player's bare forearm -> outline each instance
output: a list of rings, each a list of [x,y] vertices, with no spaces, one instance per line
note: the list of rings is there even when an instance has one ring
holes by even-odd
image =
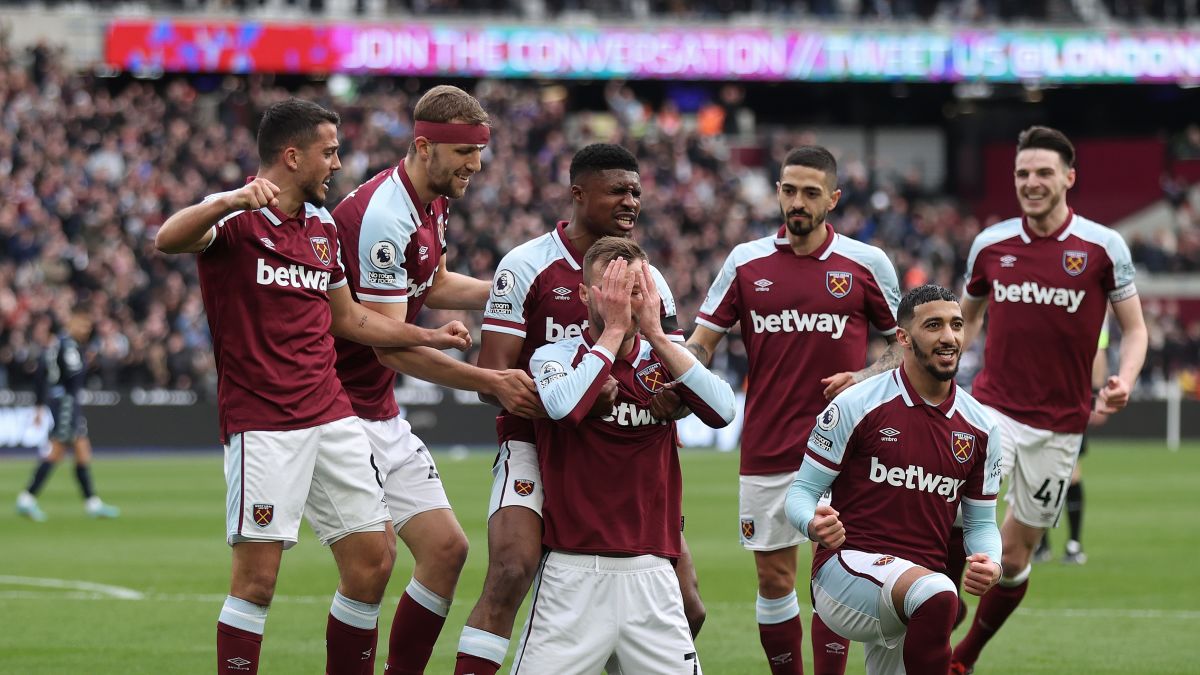
[[[407,347],[431,344],[434,331],[400,321],[355,302],[347,285],[329,290],[329,301],[332,318],[330,331],[333,335],[373,347]]]
[[[706,347],[697,343],[689,342],[684,347],[701,363],[705,365],[710,364],[712,357],[712,355]]]
[[[335,316],[331,325],[330,332],[334,335],[371,347],[411,347],[424,345],[430,342],[430,330],[391,319],[383,315],[356,304],[353,308]]]
[[[854,373],[854,383],[860,382],[877,374],[892,370],[899,366],[902,358],[903,349],[894,336],[889,336],[889,343],[885,352],[872,364],[861,370]]]
[[[1132,389],[1143,367],[1148,346],[1148,332],[1146,327],[1139,297],[1135,296],[1114,304],[1113,308],[1121,329],[1121,337],[1119,373],[1120,379]]]
[[[399,348],[376,348],[375,352],[381,364],[397,372],[446,387],[467,391],[490,392],[495,388],[491,385],[498,377],[497,371],[487,370],[455,359],[436,349],[422,346]]]
[[[705,326],[697,325],[685,346],[697,359],[702,364],[706,366],[710,365],[717,346],[725,334]]]
[[[471,310],[480,311],[484,309],[488,299],[490,287],[489,282],[454,272],[439,273],[435,282],[430,288],[426,301],[426,305],[433,309],[464,310]]]
[[[226,195],[212,200],[184,208],[167,219],[159,229],[155,237],[155,246],[161,252],[171,254],[194,252],[201,250],[207,245],[210,231],[220,220],[235,210]]]

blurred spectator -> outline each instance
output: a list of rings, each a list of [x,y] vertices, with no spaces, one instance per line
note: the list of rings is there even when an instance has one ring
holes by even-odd
[[[410,140],[409,107],[420,90],[416,80],[364,79],[344,98],[333,98],[322,83],[301,82],[289,92],[265,76],[156,80],[103,79],[66,70],[58,50],[44,45],[15,54],[0,40],[0,387],[28,387],[35,348],[31,346],[32,318],[47,312],[85,314],[94,326],[88,341],[89,388],[160,387],[190,389],[210,397],[216,385],[209,338],[192,259],[157,255],[153,236],[167,215],[207,194],[239,186],[258,166],[253,130],[261,108],[292,93],[340,111],[343,167],[330,194],[335,198],[403,157]],[[453,270],[488,279],[502,253],[540,234],[569,213],[568,167],[574,150],[597,139],[625,144],[640,158],[645,192],[638,237],[674,288],[685,330],[729,250],[737,243],[775,232],[780,220],[774,189],[777,167],[788,147],[822,141],[808,132],[746,126],[729,118],[748,118],[739,86],[725,87],[711,104],[726,115],[706,133],[701,133],[700,101],[686,112],[672,99],[653,106],[620,82],[606,88],[602,110],[587,110],[563,85],[484,80],[472,89],[493,117],[497,131],[467,197],[453,205],[448,230]],[[841,164],[843,197],[830,219],[842,234],[873,242],[889,251],[906,288],[930,281],[958,289],[972,238],[985,225],[948,198],[925,193],[917,167],[873,168],[874,162],[831,147]],[[1192,220],[1189,227],[1132,241],[1135,259],[1152,271],[1195,271],[1200,261],[1200,237]],[[1157,371],[1162,376],[1196,365],[1198,326],[1170,325],[1170,313],[1159,312]],[[455,318],[477,324],[477,313],[423,316],[431,324]],[[740,345],[727,341],[731,371],[738,371]],[[756,147],[743,153],[748,137]]]

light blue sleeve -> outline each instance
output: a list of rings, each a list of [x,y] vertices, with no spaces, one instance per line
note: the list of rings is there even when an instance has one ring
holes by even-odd
[[[996,505],[994,501],[978,502],[971,500],[964,500],[961,505],[964,531],[964,547],[968,555],[976,553],[986,553],[993,561],[1000,563],[1002,555],[1002,546],[1000,533],[996,523]]]
[[[686,354],[692,359],[693,365],[677,381],[685,388],[679,392],[684,402],[707,425],[713,428],[721,428],[733,422],[736,412],[736,397],[730,384],[704,366],[681,346],[673,345],[677,349]]]
[[[548,344],[535,351],[530,360],[529,368],[538,388],[544,406],[550,418],[578,423],[586,414],[596,399],[596,395],[611,367],[613,356],[603,347],[595,346],[573,367],[571,363],[575,352],[572,346],[579,346],[575,340]]]
[[[1113,289],[1108,295],[1110,302],[1114,303],[1122,301],[1137,295],[1137,291],[1134,285],[1135,269],[1129,247],[1119,233],[1114,230],[1109,232],[1110,237],[1105,246],[1106,252],[1113,264]]]
[[[821,466],[807,456],[796,474],[794,480],[787,493],[785,503],[785,512],[792,525],[807,537],[808,533],[807,528],[815,514],[815,509],[820,498],[830,487],[837,474]]]

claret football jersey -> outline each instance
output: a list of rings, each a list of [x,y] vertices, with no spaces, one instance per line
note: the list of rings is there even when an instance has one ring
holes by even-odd
[[[200,286],[212,336],[218,376],[218,402],[221,439],[224,443],[230,434],[246,431],[292,430],[311,427],[354,414],[336,375],[328,291],[347,284],[340,262],[337,233],[333,218],[326,210],[306,203],[301,216],[295,219],[272,207],[236,212],[218,221],[211,244],[197,256]]]
[[[518,246],[505,255],[498,267],[485,311],[482,330],[513,335],[523,338],[524,342],[516,367],[528,370],[530,355],[543,345],[581,336],[586,330],[588,322],[587,308],[578,296],[578,289],[583,280],[583,253],[576,251],[563,232],[568,223],[563,221],[552,231]],[[683,342],[682,332],[678,327],[675,302],[667,283],[659,271],[651,265],[651,272],[662,300],[663,329],[676,341]],[[530,421],[503,411],[497,418],[497,430],[500,443],[512,440],[534,442],[533,426]]]
[[[895,313],[901,296],[895,271],[883,250],[839,235],[826,223],[828,235],[823,245],[807,256],[797,256],[791,248],[783,226],[775,235],[736,246],[727,258],[698,313],[696,324],[724,333],[739,322],[749,361],[745,423],[742,430],[741,475],[762,475],[795,471],[803,460],[805,442],[816,415],[826,404],[820,379],[845,371],[857,371],[865,366],[870,326],[888,336],[896,331]]]
[[[949,536],[961,500],[986,505],[995,501],[1000,484],[1002,450],[994,416],[957,385],[952,385],[949,398],[934,406],[919,396],[902,368],[874,376],[844,391],[816,417],[804,461],[833,476],[831,506],[837,511],[846,531],[845,549],[898,556],[933,570],[944,569]],[[818,547],[813,563],[814,573],[835,551]]]
[[[446,246],[445,231],[449,200],[443,196],[426,205],[422,204],[401,162],[396,166],[381,172],[349,194],[334,210],[348,281],[357,300],[381,303],[406,303],[406,319],[411,323],[415,320],[433,284]],[[365,419],[377,420],[390,419],[399,413],[394,394],[395,372],[379,363],[372,348],[344,339],[336,339],[337,371],[357,415]]]
[[[1045,238],[1031,231],[1021,217],[990,226],[976,237],[968,257],[965,296],[988,301],[988,317],[983,368],[973,382],[972,393],[977,399],[1024,424],[1040,429],[1064,433],[1081,433],[1086,429],[1091,403],[1091,369],[1108,304],[1124,301],[1137,294],[1130,251],[1119,233],[1071,212],[1062,226]]]

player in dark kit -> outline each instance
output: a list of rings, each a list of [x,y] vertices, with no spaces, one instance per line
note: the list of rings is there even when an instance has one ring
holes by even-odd
[[[586,304],[589,320],[586,333],[539,347],[529,362],[550,420],[537,420],[536,443],[544,488],[545,554],[535,584],[530,613],[513,666],[513,673],[660,674],[693,675],[700,671],[674,569],[682,550],[682,484],[675,422],[651,414],[651,399],[668,385],[710,427],[725,427],[734,417],[735,399],[730,385],[711,373],[661,328],[661,301],[644,252],[628,238],[605,237],[590,247],[584,261],[584,283],[577,285],[578,301]],[[604,417],[591,416],[604,388],[616,386],[615,400]]]
[[[327,675],[359,675],[374,650],[381,601],[395,556],[386,524],[390,522],[365,432],[336,376],[333,334],[380,347],[428,346],[467,349],[470,335],[459,321],[433,331],[399,322],[355,304],[346,285],[333,218],[322,206],[333,173],[339,169],[336,114],[309,102],[291,99],[267,107],[258,131],[261,169],[244,188],[212,196],[171,216],[156,234],[156,247],[167,253],[196,252],[201,289],[213,339],[218,378],[220,437],[225,446],[227,542],[232,548],[231,587],[217,625],[217,673],[254,674],[258,670],[261,641],[283,551],[296,543],[302,514],[323,544],[330,546],[338,566],[340,581],[326,622]]]
[[[371,441],[373,456],[382,476],[393,528],[414,557],[414,573],[397,606],[390,633],[386,672],[398,675],[424,672],[444,623],[468,551],[468,541],[454,514],[432,456],[401,415],[394,396],[395,371],[444,386],[497,396],[510,411],[527,416],[541,412],[533,382],[523,370],[494,370],[473,366],[426,347],[377,351],[348,339],[336,340],[338,375]],[[489,282],[448,271],[445,232],[450,199],[462,197],[472,176],[482,169],[481,154],[490,137],[487,114],[476,99],[455,86],[439,85],[426,92],[414,106],[414,140],[404,160],[357,187],[334,211],[350,288],[363,305],[399,321],[414,322],[422,308],[483,310],[490,288]]]
[[[41,459],[26,490],[18,495],[16,507],[18,513],[37,522],[45,521],[46,516],[38,505],[37,497],[55,466],[65,455],[68,448],[74,452],[76,477],[85,501],[85,513],[92,518],[116,518],[119,514],[119,508],[103,502],[94,490],[90,467],[92,450],[80,398],[86,372],[85,357],[80,345],[90,331],[90,323],[82,314],[71,318],[68,331],[53,330],[53,317],[48,315],[35,325],[35,339],[42,347],[35,374],[36,399],[35,426],[40,424],[43,410],[48,408],[52,419],[48,440],[40,450]]]
[[[963,344],[964,321],[955,295],[942,287],[927,285],[910,291],[899,304],[897,340],[905,350],[900,368],[873,377],[844,391],[818,415],[802,465],[787,496],[787,515],[793,525],[821,544],[812,563],[812,594],[814,606],[828,626],[843,636],[865,643],[868,675],[929,675],[946,673],[950,662],[950,635],[959,605],[955,584],[943,572],[951,529],[961,503],[965,530],[966,591],[983,596],[1000,579],[1000,538],[995,519],[995,501],[1000,482],[1001,445],[996,421],[985,408],[954,383]],[[819,498],[832,486],[831,504],[818,506]]]
[[[576,290],[582,279],[582,258],[596,241],[605,236],[630,237],[640,212],[641,188],[637,159],[624,147],[609,144],[592,144],[576,152],[570,168],[573,211],[571,221],[560,222],[554,230],[513,249],[500,261],[485,314],[479,365],[497,369],[528,368],[530,355],[542,345],[580,336],[589,324],[585,305],[577,301]],[[458,673],[495,673],[504,660],[518,609],[534,577],[541,554],[543,493],[532,422],[504,409],[496,419],[500,448],[493,469],[493,486],[489,509],[489,565],[482,595],[469,616],[460,639]],[[700,629],[705,613],[685,541],[683,555],[676,568],[692,635]],[[662,276],[651,266],[650,271],[662,300],[661,314],[665,333],[682,342],[673,298]]]
[[[802,628],[796,596],[797,546],[807,538],[788,523],[783,508],[785,495],[804,454],[804,445],[814,417],[827,401],[855,382],[897,365],[900,351],[894,341],[896,305],[900,296],[896,272],[883,250],[835,233],[826,218],[840,198],[835,157],[819,146],[802,146],[789,152],[782,165],[777,197],[784,223],[774,235],[738,245],[728,257],[700,309],[688,347],[706,364],[727,331],[740,322],[749,364],[746,413],[742,436],[739,484],[739,524],[742,546],[754,553],[758,582],[756,614],[761,642],[773,675],[794,675],[802,671]],[[844,673],[848,642],[822,625],[814,613],[811,634],[817,675]],[[893,342],[877,362],[864,369],[871,326]]]
[[[1125,406],[1143,364],[1148,341],[1129,248],[1117,232],[1072,212],[1066,197],[1076,178],[1074,147],[1062,132],[1045,127],[1031,127],[1019,135],[1013,180],[1023,216],[998,223],[979,233],[969,253],[963,302],[967,346],[981,330],[985,311],[989,316],[983,367],[973,384],[973,395],[993,412],[1003,432],[1008,509],[1002,526],[1004,576],[997,589],[979,603],[968,635],[954,648],[954,672],[969,673],[983,648],[1020,603],[1027,590],[1033,553],[1046,528],[1053,526],[1059,517],[1093,406],[1091,376],[1100,333],[1109,306],[1122,329],[1119,373],[1110,377],[1098,393],[1095,411],[1111,415]]]

